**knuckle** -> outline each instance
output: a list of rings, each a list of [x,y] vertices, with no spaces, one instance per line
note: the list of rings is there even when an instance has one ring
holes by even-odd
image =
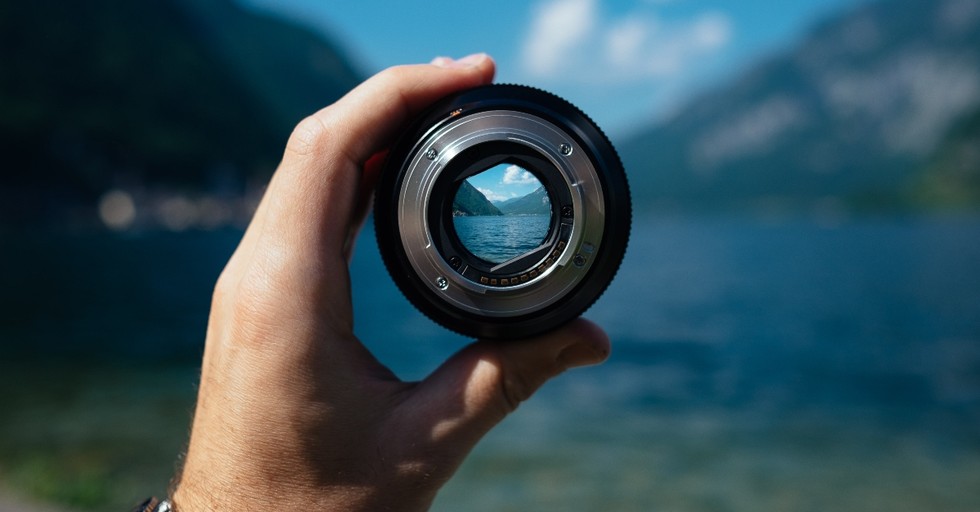
[[[501,395],[503,399],[505,407],[508,412],[512,412],[518,408],[520,404],[527,400],[533,394],[535,387],[531,385],[526,377],[522,372],[507,372],[501,382]]]
[[[501,382],[501,395],[508,412],[512,412],[517,409],[520,404],[527,400],[548,380],[558,375],[565,370],[558,360],[550,360],[541,366],[537,365],[533,369],[527,368],[512,368],[504,372],[504,376]]]
[[[231,271],[226,267],[219,275],[215,283],[212,295],[212,307],[216,308],[230,301],[234,295],[236,284]]]
[[[405,65],[397,65],[386,68],[377,75],[378,80],[383,84],[392,84],[401,83],[408,79],[412,69],[411,66]]]
[[[323,148],[327,130],[325,124],[315,115],[310,115],[299,122],[294,128],[287,142],[286,149],[287,153],[291,153],[300,156],[308,156],[318,154]]]

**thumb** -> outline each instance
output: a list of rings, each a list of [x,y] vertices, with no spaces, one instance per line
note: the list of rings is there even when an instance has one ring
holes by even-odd
[[[585,319],[577,319],[559,329],[545,335],[518,341],[479,341],[469,346],[445,363],[424,381],[417,390],[429,418],[439,423],[433,434],[437,441],[447,443],[464,455],[491,429],[550,379],[570,368],[601,363],[610,354],[610,342],[605,332],[595,324]]]

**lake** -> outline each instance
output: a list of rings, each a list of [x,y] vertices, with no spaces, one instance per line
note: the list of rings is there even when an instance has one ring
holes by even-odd
[[[605,365],[572,371],[553,380],[484,440],[437,499],[433,511],[505,511],[792,510],[878,511],[980,511],[980,324],[980,216],[959,216],[855,219],[829,226],[803,218],[761,220],[744,217],[661,218],[637,218],[627,256],[613,285],[586,315],[608,328],[614,353]],[[212,283],[241,235],[237,232],[57,235],[5,238],[1,281],[0,478],[6,486],[81,508],[116,509],[132,497],[162,491],[186,433]],[[468,341],[418,315],[388,279],[370,232],[363,235],[352,265],[357,332],[374,353],[405,379],[420,379]]]
[[[501,263],[530,251],[541,245],[550,228],[551,215],[498,215],[496,216],[461,216],[453,218],[456,233],[463,245],[474,255],[484,260],[494,263]]]

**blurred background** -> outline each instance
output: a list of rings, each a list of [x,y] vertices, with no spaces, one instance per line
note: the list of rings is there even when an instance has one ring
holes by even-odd
[[[505,0],[491,3],[280,0],[0,1],[0,510],[125,510],[147,495],[164,493],[188,431],[212,285],[240,237],[294,123],[385,66],[485,51],[497,57],[500,81],[524,83],[553,91],[583,108],[608,132],[626,164],[636,208],[630,249],[616,282],[588,314],[611,332],[614,351],[607,364],[558,377],[486,438],[438,498],[433,510],[514,511],[980,510],[980,0],[803,0],[792,2],[684,0]],[[387,279],[369,225],[352,264],[357,333],[400,377],[418,380],[466,342],[418,315]]]

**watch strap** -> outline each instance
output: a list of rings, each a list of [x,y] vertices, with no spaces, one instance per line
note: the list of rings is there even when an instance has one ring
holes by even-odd
[[[168,499],[160,500],[155,497],[151,497],[136,507],[132,512],[175,512],[170,501]]]

